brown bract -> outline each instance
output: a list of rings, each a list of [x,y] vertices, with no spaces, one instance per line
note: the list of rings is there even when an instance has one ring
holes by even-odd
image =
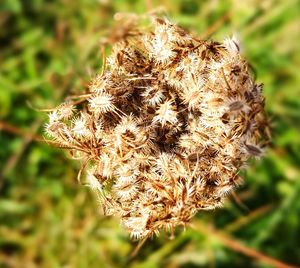
[[[240,182],[239,171],[250,157],[258,157],[262,154],[266,141],[267,126],[263,108],[262,86],[256,84],[249,70],[248,64],[241,55],[239,44],[235,38],[228,38],[221,43],[210,41],[200,41],[166,19],[152,18],[151,26],[149,31],[138,29],[113,45],[111,55],[107,58],[107,69],[92,81],[88,93],[82,96],[77,106],[73,103],[64,103],[49,114],[49,122],[46,126],[46,131],[56,142],[70,150],[74,158],[83,160],[87,183],[100,194],[104,214],[117,216],[133,238],[138,239],[149,237],[162,229],[172,232],[177,225],[185,226],[199,210],[209,210],[221,206],[224,198]]]

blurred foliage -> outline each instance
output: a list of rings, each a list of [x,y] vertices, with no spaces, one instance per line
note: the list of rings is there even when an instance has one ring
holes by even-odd
[[[163,0],[157,1],[123,0],[58,0],[54,1],[38,0],[0,0],[0,143],[0,267],[162,267],[273,267],[271,263],[248,252],[250,248],[261,254],[295,266],[300,265],[300,77],[299,71],[300,61],[300,2],[296,0],[251,0],[247,1],[231,0],[201,0]],[[175,239],[171,240],[164,234],[157,238],[147,241],[135,258],[130,259],[130,254],[136,245],[119,226],[117,219],[102,217],[97,198],[86,187],[79,185],[76,180],[79,165],[60,149],[56,149],[37,139],[43,134],[43,123],[46,119],[44,113],[36,111],[30,107],[51,108],[58,104],[65,96],[79,92],[83,92],[89,81],[101,68],[100,38],[108,35],[114,22],[113,15],[117,12],[134,12],[140,14],[160,7],[166,16],[193,32],[219,40],[233,33],[237,34],[242,42],[243,52],[252,64],[259,82],[263,82],[267,109],[272,121],[273,142],[262,161],[250,163],[247,171],[242,172],[246,182],[238,189],[236,198],[229,197],[223,208],[215,211],[199,213],[192,226],[184,232],[179,229]],[[247,248],[243,251],[234,245],[236,241]]]

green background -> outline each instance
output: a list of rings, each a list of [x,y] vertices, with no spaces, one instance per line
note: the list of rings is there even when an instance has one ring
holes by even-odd
[[[300,50],[300,2],[291,0],[285,1],[227,0],[223,1],[169,0],[152,1],[66,0],[0,0],[0,204],[0,267],[92,267],[276,267],[285,267],[277,261],[300,266]],[[229,197],[222,209],[199,213],[193,221],[193,227],[183,232],[179,229],[174,241],[162,233],[160,237],[147,241],[135,259],[129,257],[136,245],[120,227],[117,219],[103,217],[97,200],[90,190],[75,181],[80,164],[70,159],[67,153],[38,140],[42,136],[46,115],[31,108],[52,108],[59,104],[67,95],[84,92],[90,80],[101,68],[100,38],[109,34],[114,22],[113,17],[116,12],[134,12],[140,14],[160,7],[168,18],[202,37],[211,37],[220,41],[233,33],[237,34],[242,43],[243,53],[255,69],[258,82],[263,82],[267,111],[272,121],[273,142],[262,161],[250,161],[248,170],[242,173],[246,182],[236,191],[236,197]]]

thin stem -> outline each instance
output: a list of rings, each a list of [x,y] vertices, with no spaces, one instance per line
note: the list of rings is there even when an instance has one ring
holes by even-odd
[[[194,229],[196,226],[196,230],[199,231],[199,230],[207,235],[211,235],[216,237],[223,245],[235,251],[243,254],[249,257],[256,259],[260,261],[278,268],[295,268],[298,266],[293,266],[280,261],[272,257],[266,255],[241,243],[228,235],[218,230],[214,229],[208,227],[200,221],[196,221],[198,222],[194,222]]]

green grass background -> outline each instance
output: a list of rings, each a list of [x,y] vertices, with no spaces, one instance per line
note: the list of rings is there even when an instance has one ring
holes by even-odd
[[[147,1],[129,0],[125,1],[93,0],[0,0],[0,173],[0,267],[81,267],[154,267],[274,267],[258,257],[253,257],[234,248],[234,241],[263,254],[294,266],[300,265],[300,45],[300,2],[295,0],[280,1],[276,0],[221,0],[173,0]],[[68,95],[83,91],[92,77],[101,70],[101,57],[99,40],[109,32],[113,24],[113,15],[117,12],[135,12],[140,14],[160,6],[164,7],[169,18],[200,36],[213,30],[212,37],[218,41],[236,32],[242,42],[243,52],[256,70],[257,80],[264,83],[264,93],[266,97],[266,108],[272,121],[273,142],[262,161],[252,161],[244,174],[245,182],[237,191],[237,196],[244,205],[240,205],[230,196],[222,209],[199,213],[193,222],[193,227],[184,232],[180,230],[173,241],[163,234],[158,238],[147,241],[135,259],[128,258],[136,245],[120,227],[116,219],[103,217],[95,196],[89,189],[78,184],[76,180],[79,165],[64,152],[41,142],[34,141],[33,135],[42,135],[46,114],[31,109],[29,104],[39,108],[55,107]],[[230,239],[225,241],[223,235]]]

